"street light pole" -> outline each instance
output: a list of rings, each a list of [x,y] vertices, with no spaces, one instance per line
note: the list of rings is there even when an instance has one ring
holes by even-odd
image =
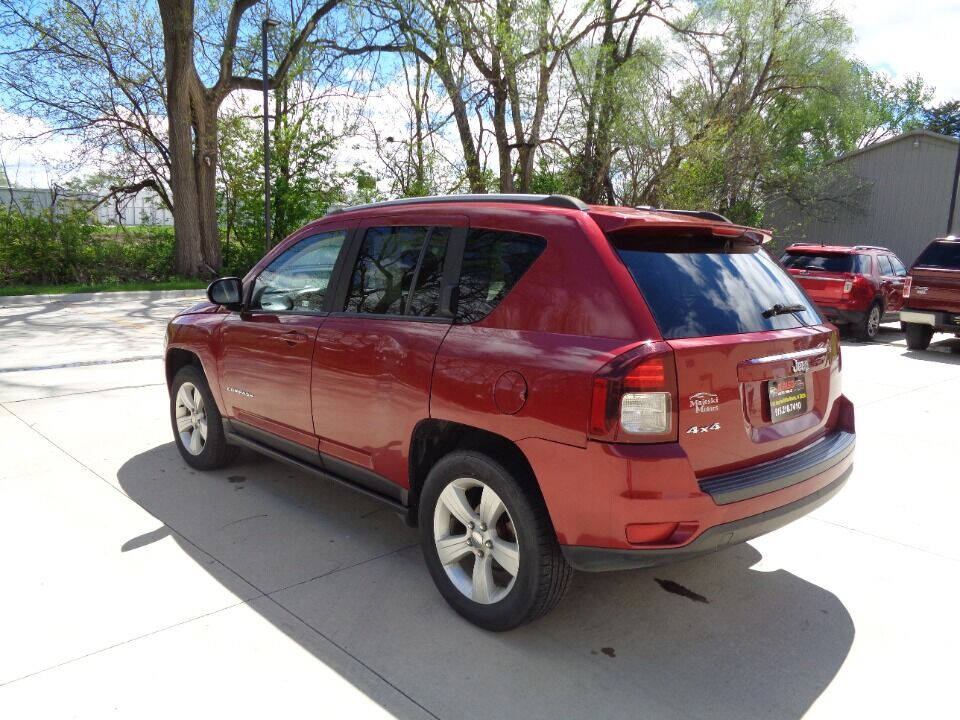
[[[262,67],[263,89],[263,133],[264,155],[264,225],[266,250],[272,248],[270,202],[270,153],[269,130],[269,91],[270,81],[268,61],[268,29],[279,25],[278,21],[265,17],[262,23]]]
[[[952,236],[958,189],[958,185],[960,185],[960,143],[958,143],[957,156],[950,199],[950,204],[947,222],[947,236]]]

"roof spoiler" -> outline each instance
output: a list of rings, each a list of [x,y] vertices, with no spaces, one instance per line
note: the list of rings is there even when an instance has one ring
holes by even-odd
[[[718,221],[732,224],[731,220],[719,213],[705,210],[693,210],[679,209],[659,208],[651,206],[635,206],[637,209],[658,212],[662,212],[689,216],[702,219]]]

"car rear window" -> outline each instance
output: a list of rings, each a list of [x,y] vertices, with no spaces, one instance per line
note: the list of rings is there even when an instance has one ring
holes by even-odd
[[[462,263],[456,319],[457,323],[471,323],[481,320],[496,307],[538,257],[546,246],[545,240],[537,236],[487,229],[471,229],[467,234]]]
[[[736,245],[717,248],[718,243],[684,243],[684,252],[665,252],[678,244],[674,238],[662,238],[653,242],[648,239],[639,240],[613,239],[614,247],[634,278],[665,339],[724,335],[801,327],[822,322],[815,308],[792,279],[765,250],[755,245]],[[782,314],[764,314],[775,306],[801,306],[803,310]],[[689,250],[699,244],[703,246],[698,252]]]
[[[916,260],[915,265],[919,266],[939,268],[960,269],[960,242],[941,242],[937,241],[930,244],[920,255]]]
[[[797,269],[816,270],[827,272],[847,273],[870,274],[869,256],[847,253],[796,253],[788,252],[781,257],[781,263],[784,267]]]

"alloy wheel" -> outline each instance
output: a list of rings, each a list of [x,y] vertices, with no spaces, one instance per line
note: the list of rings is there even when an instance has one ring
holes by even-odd
[[[196,386],[189,382],[184,382],[180,387],[177,394],[175,408],[177,430],[182,446],[192,455],[200,455],[205,447],[207,436],[207,419],[202,395]]]
[[[868,337],[873,338],[878,334],[879,327],[881,318],[881,314],[879,306],[874,305],[870,311],[867,322],[867,331]]]
[[[439,495],[434,512],[434,540],[438,557],[450,581],[463,595],[480,604],[492,604],[504,599],[514,586],[519,570],[519,544],[513,521],[502,500],[488,485],[474,478],[459,478],[449,483]]]

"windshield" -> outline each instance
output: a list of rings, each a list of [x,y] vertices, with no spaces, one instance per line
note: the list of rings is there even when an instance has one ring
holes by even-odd
[[[920,266],[939,268],[960,269],[960,242],[944,242],[938,241],[930,244],[920,255],[914,265]]]
[[[815,308],[792,279],[765,251],[755,246],[738,246],[734,252],[656,252],[641,244],[617,241],[614,247],[637,283],[665,339],[722,335],[801,327],[822,322]],[[792,309],[800,307],[792,312],[772,311],[776,307]]]
[[[869,274],[868,257],[847,253],[824,253],[820,254],[806,253],[794,253],[788,252],[781,259],[782,265],[787,268],[810,270],[818,270],[824,272],[851,273]]]

